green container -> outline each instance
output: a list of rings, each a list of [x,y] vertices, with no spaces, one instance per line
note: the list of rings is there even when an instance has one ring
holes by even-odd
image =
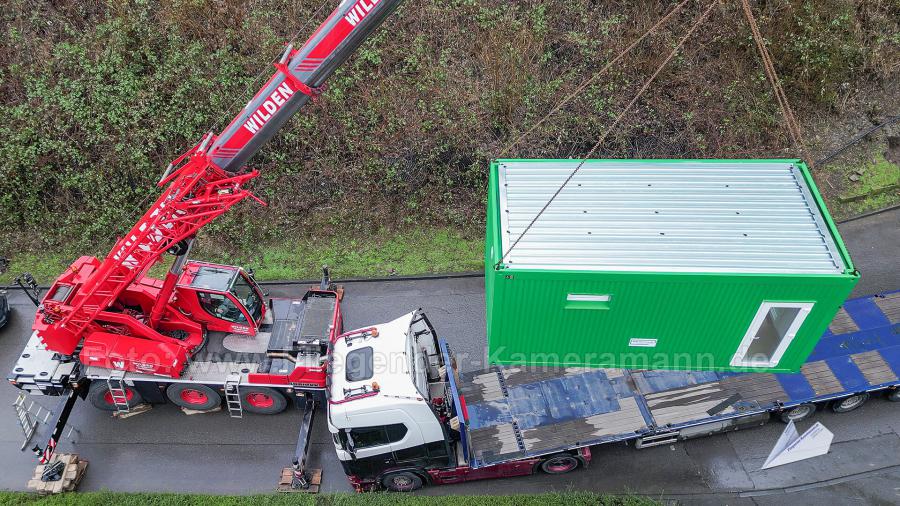
[[[653,369],[794,372],[800,368],[859,278],[806,166],[800,160],[588,160],[523,237],[523,231],[577,166],[578,160],[498,160],[491,165],[485,257],[487,332],[491,364]]]

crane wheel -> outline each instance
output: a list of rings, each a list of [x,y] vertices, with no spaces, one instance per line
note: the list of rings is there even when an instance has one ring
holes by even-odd
[[[221,397],[219,393],[213,389],[205,385],[197,384],[173,383],[166,390],[166,394],[170,402],[180,407],[193,410],[202,411],[210,410],[221,406]]]
[[[287,407],[287,400],[280,392],[275,389],[267,387],[243,386],[240,390],[242,409],[250,413],[265,415],[273,415],[281,412]]]
[[[891,401],[892,402],[900,402],[900,388],[896,388],[894,389],[889,391],[886,396],[887,400]]]
[[[113,412],[117,410],[113,397],[105,380],[93,380],[89,388],[88,398],[93,406],[100,410]],[[124,389],[129,408],[133,408],[144,402],[141,396],[132,386],[125,385]]]

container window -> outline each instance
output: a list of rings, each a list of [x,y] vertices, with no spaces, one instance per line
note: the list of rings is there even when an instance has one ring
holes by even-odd
[[[756,314],[736,353],[732,359],[731,365],[741,367],[775,367],[791,343],[814,304],[806,303],[763,302]]]
[[[567,309],[609,309],[609,304],[612,296],[608,294],[573,294],[571,293],[567,295],[565,307]]]

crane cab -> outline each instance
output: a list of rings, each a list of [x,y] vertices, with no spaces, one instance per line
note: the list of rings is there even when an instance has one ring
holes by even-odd
[[[265,315],[266,309],[262,292],[256,282],[249,274],[239,267],[199,262],[189,262],[185,266],[177,285],[174,304],[178,310],[189,316],[191,320],[203,324],[207,330],[249,335],[255,335]]]

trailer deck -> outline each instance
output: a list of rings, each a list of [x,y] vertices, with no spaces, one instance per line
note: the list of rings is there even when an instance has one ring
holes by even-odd
[[[611,369],[492,367],[480,371],[449,374],[450,385],[456,405],[461,407],[460,431],[464,453],[473,468],[585,446],[642,438],[659,441],[688,438],[692,428],[714,424],[724,425],[801,404],[825,401],[863,392],[880,390],[896,386],[900,375],[900,291],[847,300],[799,373],[789,374],[621,370]],[[447,363],[452,363],[447,342],[440,341]]]

